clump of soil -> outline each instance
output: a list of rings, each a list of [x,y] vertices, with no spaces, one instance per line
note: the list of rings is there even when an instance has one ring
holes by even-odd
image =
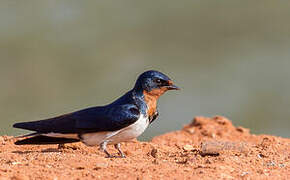
[[[228,119],[219,116],[214,118],[196,117],[191,124],[185,126],[182,130],[169,133],[156,137],[150,142],[141,142],[137,141],[125,143],[122,143],[122,148],[128,158],[121,158],[111,159],[105,158],[103,153],[96,147],[88,147],[80,143],[68,144],[62,149],[57,149],[57,145],[33,146],[15,146],[13,137],[3,136],[0,137],[0,179],[18,179],[16,180],[37,179],[115,179],[196,179],[290,179],[290,139],[266,135],[253,135],[249,133],[249,130],[241,127],[234,127]],[[109,147],[109,152],[116,152],[113,147]]]

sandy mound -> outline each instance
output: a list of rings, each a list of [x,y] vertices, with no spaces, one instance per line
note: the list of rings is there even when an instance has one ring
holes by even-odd
[[[81,143],[67,144],[64,149],[58,150],[56,145],[44,146],[15,146],[11,137],[4,136],[0,137],[0,179],[70,179],[170,179],[191,179],[195,178],[208,179],[290,179],[290,139],[283,138],[265,135],[253,135],[249,133],[249,130],[241,127],[234,127],[230,121],[222,117],[207,118],[201,117],[196,117],[192,123],[184,127],[182,130],[169,133],[156,137],[150,142],[137,142],[123,143],[122,148],[127,155],[127,158],[107,159],[97,148],[87,147]],[[116,152],[111,146],[109,152]]]

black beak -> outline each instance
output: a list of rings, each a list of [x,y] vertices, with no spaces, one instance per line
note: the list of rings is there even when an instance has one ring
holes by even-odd
[[[170,90],[179,90],[181,89],[177,86],[172,84],[172,85],[167,86],[167,89]]]

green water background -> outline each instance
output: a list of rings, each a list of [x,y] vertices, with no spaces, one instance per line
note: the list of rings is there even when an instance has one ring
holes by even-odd
[[[250,128],[253,133],[263,133],[289,137],[290,97],[290,2],[279,0],[239,1],[227,0],[215,1],[203,0],[157,1],[153,0],[139,1],[82,1],[72,0],[58,1],[54,0],[46,1],[0,1],[0,134],[16,135],[25,132],[11,127],[14,122],[44,119],[88,107],[110,103],[132,88],[138,75],[146,70],[153,69],[159,70],[170,76],[183,91],[169,92],[159,100],[159,119],[142,135],[141,139],[147,140],[156,135],[181,128],[192,120],[194,116],[207,116],[222,115],[231,119],[235,125]]]

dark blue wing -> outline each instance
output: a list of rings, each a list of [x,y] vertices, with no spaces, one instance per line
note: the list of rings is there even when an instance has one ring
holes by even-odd
[[[124,105],[117,105],[111,106],[95,107],[86,109],[54,118],[44,120],[29,122],[17,123],[13,125],[13,127],[25,129],[35,131],[39,133],[48,133],[52,132],[57,133],[84,133],[89,132],[112,131],[119,130],[132,124],[138,120],[140,113],[138,109],[135,105],[131,104],[126,104]]]
[[[76,122],[76,128],[81,132],[90,132],[109,131],[113,131],[121,129],[130,125],[137,121],[139,119],[140,113],[138,109],[135,105],[131,104],[128,104],[124,105],[115,105],[110,107],[110,106],[105,108],[101,108],[98,110],[93,109],[89,109],[82,111],[80,111],[74,114],[74,118],[77,119]]]

